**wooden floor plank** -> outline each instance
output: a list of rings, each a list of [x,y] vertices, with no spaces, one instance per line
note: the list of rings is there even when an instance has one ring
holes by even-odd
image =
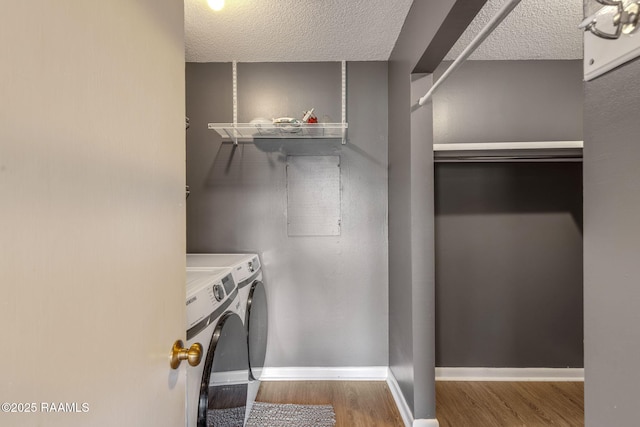
[[[584,425],[584,387],[582,382],[447,382],[436,382],[436,412],[441,427],[514,427],[519,426],[536,427],[551,426],[576,427]]]

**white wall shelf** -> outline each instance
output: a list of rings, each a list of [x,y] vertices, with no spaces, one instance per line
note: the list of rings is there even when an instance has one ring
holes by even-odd
[[[283,123],[279,124],[259,123],[208,123],[208,130],[215,130],[224,140],[239,141],[252,141],[257,138],[268,139],[279,139],[283,138],[296,139],[317,139],[336,138],[343,139],[343,145],[346,141],[345,135],[348,127],[348,123]]]
[[[224,140],[232,140],[236,145],[240,142],[252,142],[255,138],[268,139],[324,139],[341,138],[343,146],[347,141],[347,129],[348,129],[346,108],[347,104],[347,72],[346,61],[341,61],[341,123],[253,123],[238,123],[237,62],[233,61],[232,65],[233,87],[233,123],[208,123],[208,129],[217,131]]]

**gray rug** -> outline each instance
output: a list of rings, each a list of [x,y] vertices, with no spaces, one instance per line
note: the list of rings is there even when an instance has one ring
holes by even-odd
[[[209,409],[207,412],[207,426],[216,427],[243,427],[246,407],[241,407],[224,409]]]
[[[246,427],[335,427],[335,414],[332,405],[307,405],[285,404],[275,404],[255,402],[248,421]],[[239,408],[209,410],[207,414],[207,425],[213,427],[243,427],[245,407]]]
[[[259,402],[255,402],[248,421],[246,427],[335,427],[335,414],[332,405],[306,405],[284,404],[272,404]]]

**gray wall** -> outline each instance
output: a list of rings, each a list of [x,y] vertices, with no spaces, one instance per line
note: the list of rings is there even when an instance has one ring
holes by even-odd
[[[640,351],[640,287],[637,280],[640,275],[640,227],[637,222],[640,217],[640,153],[638,112],[640,108],[640,61],[636,60],[590,82],[585,83],[585,134],[584,167],[585,205],[584,225],[585,231],[585,368],[586,372],[585,395],[586,426],[593,427],[606,425],[624,427],[638,425],[637,405],[640,394],[640,371],[638,367],[638,355]]]
[[[478,142],[582,140],[582,61],[578,60],[562,61],[466,61],[434,94],[433,100],[434,116],[434,143],[469,143]],[[451,63],[447,62],[439,66],[434,75],[437,79]]]
[[[582,231],[582,166],[578,163],[440,163],[436,167],[436,305],[437,366],[504,367],[583,367]],[[438,143],[456,142],[582,140],[582,102],[581,61],[468,61],[434,95],[434,135]],[[442,64],[435,74],[441,74],[448,64]]]
[[[269,343],[266,366],[386,366],[388,362],[388,342],[387,161],[387,65],[381,62],[348,63],[348,101],[349,143],[343,147],[338,140],[263,140],[237,147],[221,141],[215,132],[206,130],[207,122],[228,122],[232,121],[231,64],[187,64],[187,114],[192,122],[187,137],[187,182],[192,189],[187,204],[188,252],[258,252],[263,260],[269,307]],[[340,63],[240,63],[238,67],[239,121],[247,121],[259,117],[301,116],[305,109],[315,107],[319,118],[328,115],[335,121],[340,121]],[[287,216],[286,159],[287,155],[339,155],[341,160],[341,236],[287,237]]]
[[[582,234],[582,164],[578,162],[511,163],[437,163],[436,168],[436,366],[453,367],[583,367]]]
[[[435,413],[429,402],[423,402],[425,398],[435,397],[435,321],[434,317],[435,305],[434,291],[435,287],[434,266],[434,170],[432,141],[433,135],[432,106],[426,105],[421,108],[413,110],[411,114],[411,217],[411,255],[413,346],[414,350],[414,392],[415,418],[433,418]],[[411,100],[418,99],[431,88],[433,81],[432,74],[414,74],[412,75],[411,92]]]
[[[434,2],[414,2],[389,60],[389,366],[415,418],[420,419],[435,418],[434,341],[432,335],[434,330],[433,241],[428,235],[432,231],[433,209],[429,209],[428,201],[433,197],[432,183],[427,182],[433,171],[432,150],[432,124],[430,107],[412,111],[411,106],[417,101],[416,94],[430,86],[431,76],[424,76],[412,83],[411,74],[455,2],[454,0]],[[421,288],[414,294],[416,286]]]

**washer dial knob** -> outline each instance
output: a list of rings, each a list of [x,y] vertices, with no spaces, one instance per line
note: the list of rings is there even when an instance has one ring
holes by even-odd
[[[213,294],[215,298],[218,302],[224,299],[225,294],[224,292],[224,288],[219,284],[215,284],[213,287]]]

